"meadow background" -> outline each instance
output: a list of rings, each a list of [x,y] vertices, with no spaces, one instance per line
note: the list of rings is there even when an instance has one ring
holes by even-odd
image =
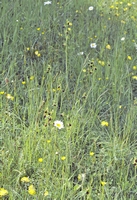
[[[12,200],[28,199],[71,200],[137,200],[137,176],[136,172],[137,160],[137,46],[137,1],[125,0],[121,1],[87,0],[53,0],[48,4],[44,5],[44,1],[24,0],[1,0],[0,5],[0,17],[1,21],[0,36],[0,139],[0,198]],[[62,121],[64,128],[60,129],[54,125],[56,120]]]

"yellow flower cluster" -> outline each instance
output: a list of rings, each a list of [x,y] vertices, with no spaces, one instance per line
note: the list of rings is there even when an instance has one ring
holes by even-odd
[[[27,183],[31,182],[30,181],[29,177],[22,177],[21,180],[21,182]]]
[[[29,183],[32,182],[31,181],[29,177],[24,176],[24,177],[21,178],[21,182],[25,184],[26,183],[28,183],[30,184],[28,188],[28,193],[32,196],[36,195],[36,189],[34,185]],[[4,196],[8,194],[8,191],[3,188],[0,188],[0,197]],[[46,189],[43,195],[46,196],[50,195],[49,194],[49,193]],[[43,161],[42,157],[41,159],[40,157],[38,161],[40,162]]]
[[[12,100],[13,102],[14,98],[12,95],[8,94],[6,94],[6,98]]]
[[[0,198],[8,195],[8,191],[6,189],[2,188],[0,188]]]
[[[33,196],[34,195],[36,194],[36,190],[34,186],[35,185],[30,185],[28,189],[28,193]]]
[[[41,55],[37,49],[35,52],[34,52],[37,57],[40,57]]]
[[[101,124],[103,126],[108,126],[110,124],[106,121],[102,121]]]

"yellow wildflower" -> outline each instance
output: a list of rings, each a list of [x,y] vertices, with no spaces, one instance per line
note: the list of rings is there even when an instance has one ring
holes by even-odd
[[[123,9],[123,11],[127,11],[129,9],[127,7]]]
[[[29,183],[30,181],[29,177],[22,177],[21,180],[21,182]]]
[[[89,154],[91,156],[95,155],[93,154],[95,153],[91,151]]]
[[[132,57],[131,56],[127,56],[128,61],[129,60],[132,60]]]
[[[81,70],[85,73],[86,71],[86,69]]]
[[[14,97],[9,94],[6,95],[7,99],[14,100]]]
[[[30,80],[33,80],[34,78],[34,76],[30,76]]]
[[[103,61],[101,61],[101,65],[104,66],[105,64],[105,62]]]
[[[108,44],[107,43],[106,48],[110,50],[111,48],[112,47]]]
[[[113,9],[114,9],[114,5],[111,5],[110,8]]]
[[[57,91],[60,91],[61,90],[61,86],[58,86],[57,89]]]
[[[40,53],[37,51],[35,51],[35,55],[38,55]]]
[[[63,161],[67,158],[64,156],[62,156],[61,159]]]
[[[67,25],[72,26],[72,23],[70,22],[67,23],[69,24]]]
[[[48,196],[49,194],[50,193],[46,190],[44,193],[44,196]]]
[[[8,195],[8,191],[6,189],[2,188],[0,188],[0,198],[5,196]]]
[[[40,162],[43,162],[43,158],[39,158],[38,161],[38,162],[42,163]]]
[[[104,186],[108,183],[106,182],[102,181],[100,182],[102,186]]]
[[[121,20],[121,23],[125,24],[126,22],[123,20]]]
[[[22,84],[25,85],[27,83],[24,81],[22,81]]]
[[[133,5],[130,3],[127,4],[129,7]]]
[[[28,193],[31,195],[35,195],[36,193],[36,191],[34,185],[30,185],[28,189]]]
[[[103,126],[108,126],[109,125],[107,121],[102,121],[101,124]]]
[[[137,70],[137,66],[133,66],[133,68],[132,66],[133,70]]]
[[[132,76],[132,79],[137,80],[137,76]]]
[[[131,16],[131,19],[135,21],[137,19],[133,16]]]
[[[71,28],[66,29],[69,31],[71,31]]]
[[[105,65],[105,62],[100,60],[99,59],[98,63],[103,66]]]

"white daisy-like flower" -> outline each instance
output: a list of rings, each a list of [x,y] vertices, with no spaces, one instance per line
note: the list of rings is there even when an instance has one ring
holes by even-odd
[[[87,9],[90,11],[91,11],[95,8],[92,6],[91,6]]]
[[[76,55],[83,55],[84,53],[85,52],[80,52]]]
[[[65,128],[64,127],[64,125],[62,121],[57,120],[55,121],[54,122],[54,126],[58,128],[59,129]]]
[[[97,46],[97,44],[95,43],[91,43],[90,46],[92,48],[96,48]]]
[[[44,2],[44,5],[48,5],[52,3],[51,1],[48,1]]]
[[[123,37],[122,36],[121,41],[124,41],[125,39],[125,37]]]
[[[136,51],[137,49],[137,44],[135,42],[134,44]]]

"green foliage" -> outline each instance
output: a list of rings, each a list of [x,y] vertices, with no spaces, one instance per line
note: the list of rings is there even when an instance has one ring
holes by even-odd
[[[7,199],[37,199],[100,200],[125,200],[129,199],[133,200],[137,198],[137,184],[136,177],[137,155],[136,149],[137,133],[136,121],[137,117],[137,93],[136,89],[137,83],[137,39],[136,28],[137,14],[136,9],[137,3],[130,1],[107,1],[56,0],[47,5],[40,1],[26,1],[2,0],[0,4],[1,8],[0,51],[1,49],[0,67],[0,190],[0,198]]]

